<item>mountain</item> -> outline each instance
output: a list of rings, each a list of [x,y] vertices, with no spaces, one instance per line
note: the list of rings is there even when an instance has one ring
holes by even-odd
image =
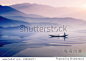
[[[24,16],[25,14],[15,9],[8,6],[4,6],[0,5],[0,15],[5,16],[17,16],[15,15],[19,16],[17,15],[21,16],[20,15]]]
[[[20,20],[26,21],[33,25],[39,25],[37,24],[46,25],[52,26],[50,25],[57,26],[63,25],[67,26],[72,29],[74,28],[78,29],[81,28],[85,28],[86,26],[86,21],[79,19],[72,18],[68,17],[62,18],[48,18],[50,17],[42,18],[38,18],[28,17],[24,17],[20,16],[22,17],[11,17],[17,19],[22,19]]]
[[[30,16],[29,20],[32,20],[34,22],[46,22],[51,23],[49,22],[54,23],[55,23],[67,25],[76,25],[79,24],[77,25],[84,23],[86,23],[86,21],[79,19],[72,18],[68,17],[62,18],[31,18]]]
[[[59,12],[60,14],[62,12],[63,15],[62,9],[63,10],[65,11],[64,15],[65,14],[67,9],[63,8],[58,8],[58,9],[50,6],[37,4],[24,3],[22,4],[18,4],[10,6],[11,7],[16,9],[22,12],[30,14],[34,14],[43,16],[48,17],[58,17],[58,14],[60,16]],[[56,15],[56,13],[57,13],[57,14]]]
[[[86,21],[86,10],[84,10],[79,12],[73,13],[71,13],[64,16],[75,18],[82,19]]]
[[[37,17],[41,17],[40,18],[43,16],[31,14],[26,14],[13,8],[8,6],[4,6],[0,5],[0,15],[2,16],[11,18],[13,16],[17,16],[30,17],[35,17],[33,18]]]
[[[31,21],[30,18],[45,18],[45,17],[37,15],[31,14],[26,15],[28,16],[6,16],[6,18],[17,20],[26,21],[26,22]]]
[[[69,25],[73,26],[80,25],[80,27],[83,23],[83,26],[86,22],[86,21],[79,19],[71,18],[71,17],[57,18],[58,17],[54,18],[56,17],[52,18],[46,17],[42,18],[34,17],[36,18],[32,17],[28,17],[18,16],[11,16],[10,18],[12,19],[26,21],[24,22],[35,23],[39,23],[39,24],[43,23],[47,24],[45,23],[52,23],[62,25]]]
[[[29,23],[23,21],[15,20],[8,19],[1,16],[0,17],[0,26],[7,26],[5,27],[10,26],[12,26],[23,25],[23,24],[28,25]]]
[[[74,7],[53,7],[45,5],[37,4],[23,3],[24,4],[19,4],[11,5],[10,7],[14,8],[22,12],[29,14],[34,14],[43,16],[48,17],[70,17],[80,19],[84,19],[85,21],[86,17],[85,19],[86,14],[85,10],[86,12],[86,9]],[[84,12],[83,13],[83,11],[84,11]]]

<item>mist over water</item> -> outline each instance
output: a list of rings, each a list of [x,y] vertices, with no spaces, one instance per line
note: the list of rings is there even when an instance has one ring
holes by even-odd
[[[64,37],[51,37],[48,35],[53,35],[64,34],[64,32],[20,32],[20,29],[14,29],[16,30],[8,29],[4,32],[3,30],[2,35],[0,35],[0,53],[1,57],[8,57],[12,56],[17,57],[51,57],[55,56],[53,57],[59,56],[57,57],[61,56],[62,57],[69,56],[67,57],[71,56],[69,57],[74,56],[72,57],[81,56],[85,56],[85,54],[86,48],[85,50],[86,43],[86,39],[85,35],[86,36],[85,32],[78,30],[73,30],[75,31],[71,30],[69,32],[69,30],[65,33],[69,35],[68,36],[64,41]],[[12,31],[14,32],[9,32]]]

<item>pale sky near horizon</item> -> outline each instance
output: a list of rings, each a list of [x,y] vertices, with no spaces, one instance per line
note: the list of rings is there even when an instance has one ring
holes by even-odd
[[[55,7],[86,7],[86,0],[0,0],[0,4],[3,5],[10,5],[22,3],[34,3],[38,4],[47,5]]]

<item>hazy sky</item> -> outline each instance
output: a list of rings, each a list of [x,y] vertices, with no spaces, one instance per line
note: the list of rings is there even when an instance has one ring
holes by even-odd
[[[37,3],[38,4],[47,5],[55,7],[86,7],[86,0],[0,0],[0,4],[5,5],[9,5],[21,3]]]

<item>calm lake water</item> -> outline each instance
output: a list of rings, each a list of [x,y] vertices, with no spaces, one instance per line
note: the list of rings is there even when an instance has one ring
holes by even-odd
[[[86,34],[83,32],[72,31],[68,33],[67,31],[68,36],[69,37],[65,38],[65,41],[63,37],[57,38],[59,37],[54,37],[52,38],[48,35],[53,34],[59,34],[57,33],[47,33],[45,32],[41,33],[43,32],[31,33],[26,33],[10,32],[11,31],[3,33],[3,35],[0,35],[0,56],[3,57],[82,57],[86,56]]]

